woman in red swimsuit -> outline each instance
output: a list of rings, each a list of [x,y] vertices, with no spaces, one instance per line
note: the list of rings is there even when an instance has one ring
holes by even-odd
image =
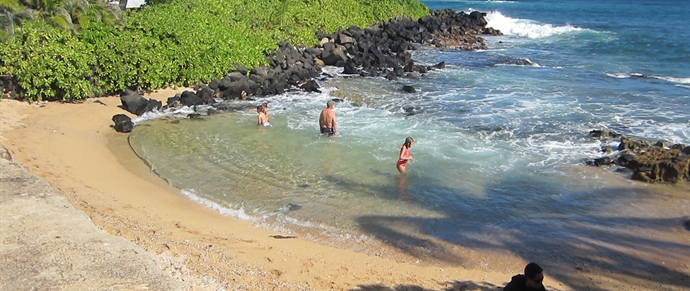
[[[411,137],[407,137],[404,144],[401,147],[401,149],[399,155],[399,159],[396,164],[396,168],[402,173],[406,173],[406,165],[409,160],[412,159],[409,150],[415,142],[413,138]]]

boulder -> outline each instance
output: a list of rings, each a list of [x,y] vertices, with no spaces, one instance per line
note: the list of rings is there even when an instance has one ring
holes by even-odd
[[[167,98],[167,102],[166,103],[168,107],[177,107],[181,105],[181,101],[180,103],[181,98],[181,94],[177,93],[175,96]]]
[[[188,91],[184,91],[181,95],[180,100],[181,105],[187,106],[190,107],[198,105],[203,105],[204,101],[195,94],[194,92],[187,90]]]
[[[157,110],[161,109],[162,105],[162,102],[158,100],[150,98],[150,99],[147,100],[147,105],[143,113],[155,110]]]
[[[132,122],[130,117],[124,114],[117,114],[112,117],[112,121],[115,123],[114,127],[117,132],[126,133],[131,132],[134,126],[133,122]]]
[[[322,92],[318,89],[320,88],[317,82],[313,80],[309,80],[309,81],[302,85],[301,88],[306,91],[309,92],[316,92],[320,93]]]
[[[196,93],[197,97],[199,97],[206,104],[211,105],[216,103],[215,99],[214,98],[214,90],[206,86],[202,86]]]
[[[403,91],[409,93],[415,93],[416,91],[414,87],[408,85],[404,85],[406,86],[403,86]]]
[[[146,111],[148,103],[147,99],[137,93],[129,92],[130,94],[121,95],[121,100],[122,108],[129,112],[138,116],[142,114]]]
[[[321,59],[325,65],[336,65],[340,61],[346,61],[348,58],[346,54],[345,48],[341,46],[334,47],[333,43],[327,43],[324,48],[321,54]]]
[[[358,71],[353,61],[349,60],[347,61],[346,62],[342,74],[358,74]]]
[[[593,130],[589,132],[590,136],[598,138],[604,138],[608,137],[617,138],[621,137],[621,134],[619,134],[613,131],[601,130]]]

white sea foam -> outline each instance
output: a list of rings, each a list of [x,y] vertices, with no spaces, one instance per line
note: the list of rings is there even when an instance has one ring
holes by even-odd
[[[209,105],[203,105],[201,106],[197,106],[196,111],[193,107],[183,106],[161,110],[155,109],[151,111],[146,112],[140,116],[136,117],[132,121],[135,125],[144,121],[153,120],[165,117],[172,116],[182,118],[184,118],[193,113],[205,113],[209,109],[213,107]]]
[[[630,78],[630,75],[623,73],[606,73],[607,76],[614,78],[621,79]]]
[[[571,25],[555,26],[549,24],[545,24],[535,21],[527,19],[519,19],[508,17],[497,11],[494,11],[487,14],[486,19],[488,23],[486,27],[491,27],[499,30],[505,35],[513,35],[531,38],[540,38],[577,31],[585,30]]]
[[[257,218],[251,216],[246,213],[243,208],[237,209],[232,209],[213,201],[201,197],[197,195],[193,189],[187,189],[189,190],[182,189],[181,193],[188,198],[193,201],[203,205],[220,213],[226,215],[240,219],[255,222],[257,221]]]
[[[633,78],[651,79],[655,79],[662,80],[667,82],[677,84],[675,85],[685,87],[690,86],[690,78],[675,77],[667,76],[657,76],[653,75],[649,76],[641,73],[622,73],[606,73],[606,75],[613,78],[617,78],[621,79],[635,77]]]
[[[650,78],[653,78],[662,80],[682,86],[690,86],[690,78],[682,78],[666,76],[650,76]]]

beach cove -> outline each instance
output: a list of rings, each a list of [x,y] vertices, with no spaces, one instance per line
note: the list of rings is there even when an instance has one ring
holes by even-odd
[[[28,104],[10,100],[0,101],[0,109],[3,113],[2,142],[9,150],[15,162],[23,164],[31,172],[45,179],[76,208],[86,213],[97,226],[110,234],[123,237],[137,244],[154,256],[159,267],[182,284],[184,290],[215,290],[221,288],[236,290],[382,290],[408,287],[423,290],[494,290],[506,283],[512,275],[519,273],[526,262],[508,252],[493,257],[487,256],[494,265],[500,261],[505,262],[505,270],[485,271],[481,267],[467,268],[442,262],[426,261],[412,261],[409,255],[381,244],[381,255],[372,255],[326,246],[299,238],[277,239],[270,236],[278,233],[254,226],[249,222],[225,216],[190,200],[151,172],[131,151],[124,134],[115,133],[105,117],[120,113],[119,97],[99,98],[105,105],[88,100],[82,104]],[[661,249],[629,250],[632,256],[639,256],[641,261],[662,256],[669,271],[660,278],[660,274],[629,274],[615,270],[590,269],[585,266],[572,266],[561,270],[547,269],[545,283],[549,290],[581,290],[584,286],[596,290],[657,290],[688,290],[687,254],[666,254]],[[172,90],[162,90],[149,97],[161,99],[174,95]],[[675,233],[687,239],[688,235],[678,222]]]
[[[129,90],[123,97],[102,97],[71,104],[0,100],[0,142],[18,164],[1,161],[0,198],[3,220],[0,289],[187,290],[499,290],[530,261],[538,262],[545,270],[546,290],[690,290],[690,186],[687,172],[690,112],[687,106],[690,56],[687,33],[687,3],[678,0],[634,1],[624,7],[609,1],[534,1],[424,1],[430,8],[466,10],[482,27],[463,34],[465,46],[443,46],[454,39],[428,35],[415,22],[401,19],[387,25],[316,35],[322,42],[319,48],[301,48],[283,42],[269,59],[270,67],[237,68],[222,78],[194,88],[164,89],[140,96]],[[627,154],[621,135],[675,150],[686,167],[667,184],[648,184],[631,180],[631,170],[619,159]],[[328,100],[335,100],[339,135],[329,138],[318,135],[317,116]],[[405,136],[414,136],[413,161],[404,177],[393,167],[399,147]],[[254,107],[267,101],[272,127],[257,127]],[[453,26],[425,18],[429,30]],[[383,43],[378,37],[398,34],[399,40]],[[428,45],[417,46],[397,41],[411,38]],[[638,15],[666,15],[663,22]],[[382,51],[398,51],[395,60]],[[647,173],[652,166],[641,165],[637,170]],[[125,122],[110,120],[116,114]],[[600,138],[591,132],[607,132]]]

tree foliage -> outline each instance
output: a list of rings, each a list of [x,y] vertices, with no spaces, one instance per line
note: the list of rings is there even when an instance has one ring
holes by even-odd
[[[14,75],[19,83],[23,97],[31,101],[46,100],[54,100],[65,101],[83,98],[91,95],[93,90],[90,80],[92,73],[91,65],[96,61],[92,48],[87,44],[80,41],[70,32],[48,25],[44,22],[32,21],[22,26],[21,32],[15,38],[4,43],[4,49],[0,51],[1,74]]]
[[[0,74],[16,75],[21,90],[20,95],[29,100],[73,100],[95,95],[115,93],[132,86],[147,90],[151,90],[172,85],[190,85],[219,78],[239,64],[251,68],[266,63],[265,54],[276,48],[279,41],[310,46],[316,44],[315,31],[334,32],[340,27],[355,25],[363,27],[394,17],[403,16],[415,18],[428,14],[428,9],[416,0],[172,0],[149,2],[143,8],[128,12],[123,26],[111,25],[105,14],[99,14],[91,4],[101,0],[76,0],[65,6],[65,0],[19,0],[23,3],[40,3],[55,16],[65,11],[80,28],[79,33],[75,34],[46,25],[50,18],[42,17],[28,23],[17,30],[15,40],[8,40],[3,44],[8,48],[0,52]],[[89,15],[88,19],[96,21],[74,20],[76,15]]]

